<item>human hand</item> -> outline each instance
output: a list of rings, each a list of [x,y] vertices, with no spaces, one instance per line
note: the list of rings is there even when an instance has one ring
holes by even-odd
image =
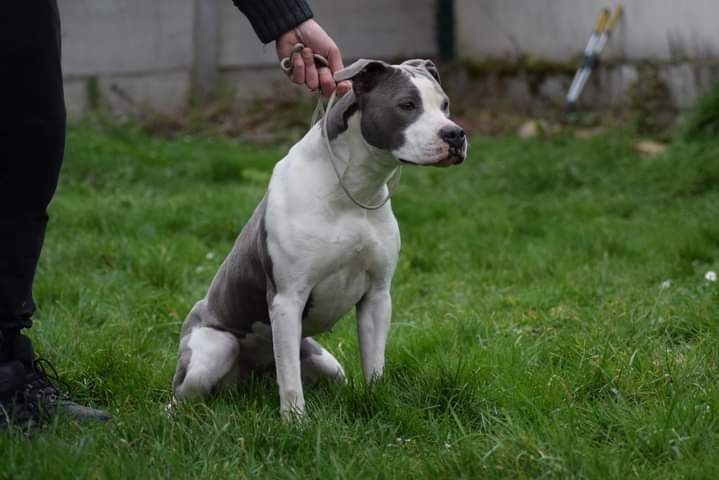
[[[292,82],[300,85],[305,84],[309,89],[314,91],[320,88],[323,94],[328,97],[336,89],[338,97],[342,95],[351,89],[351,81],[343,81],[336,84],[333,78],[333,73],[344,68],[340,52],[334,41],[322,28],[318,23],[311,19],[302,23],[279,37],[276,42],[277,55],[280,59],[290,56],[293,48],[298,42],[305,45],[301,52],[292,56],[292,70],[289,77]],[[325,57],[328,61],[330,68],[317,68],[313,57],[315,53]]]

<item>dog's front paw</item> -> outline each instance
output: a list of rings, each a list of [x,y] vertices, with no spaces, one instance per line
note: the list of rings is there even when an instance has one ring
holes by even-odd
[[[302,421],[305,417],[304,407],[300,408],[294,407],[289,408],[280,408],[280,414],[283,421],[287,423],[299,422]]]
[[[292,392],[288,391],[280,395],[281,399],[280,404],[280,414],[284,421],[291,421],[298,420],[304,417],[305,404],[302,392]]]

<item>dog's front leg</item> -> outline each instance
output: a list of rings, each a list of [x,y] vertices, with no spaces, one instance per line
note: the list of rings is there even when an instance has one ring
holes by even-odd
[[[277,294],[272,301],[270,311],[273,345],[280,399],[280,412],[283,418],[289,419],[295,416],[302,416],[304,412],[304,400],[301,379],[300,361],[301,325],[302,312],[304,305],[302,298]]]
[[[361,361],[364,376],[367,382],[380,378],[383,374],[385,346],[391,319],[391,299],[388,288],[377,291],[370,291],[365,295],[357,306],[358,333]]]

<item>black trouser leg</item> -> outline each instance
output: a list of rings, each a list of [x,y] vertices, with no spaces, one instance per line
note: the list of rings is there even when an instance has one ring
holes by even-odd
[[[65,111],[60,58],[60,24],[56,0],[0,0],[0,331],[32,326],[30,318],[35,308],[32,296],[32,285],[48,219],[46,209],[56,189],[64,148],[65,126]]]

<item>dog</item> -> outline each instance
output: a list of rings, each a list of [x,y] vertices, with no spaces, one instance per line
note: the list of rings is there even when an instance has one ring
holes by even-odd
[[[275,371],[280,395],[280,413],[285,419],[305,414],[303,385],[323,377],[345,382],[345,372],[336,358],[311,337],[329,330],[349,309],[356,308],[361,366],[365,380],[371,382],[383,375],[385,347],[391,319],[390,285],[400,250],[400,233],[390,202],[372,210],[359,207],[348,195],[362,202],[378,202],[389,197],[387,181],[400,164],[447,167],[465,160],[469,143],[463,129],[449,118],[449,99],[442,89],[436,66],[431,61],[417,59],[394,66],[378,60],[359,60],[342,71],[343,78],[351,79],[354,87],[326,113],[327,118],[315,125],[274,168],[267,191],[218,270],[205,297],[194,305],[181,329],[177,367],[172,386],[176,401],[191,400],[219,390],[235,388],[252,374]],[[332,161],[339,163],[338,171],[333,170]]]

